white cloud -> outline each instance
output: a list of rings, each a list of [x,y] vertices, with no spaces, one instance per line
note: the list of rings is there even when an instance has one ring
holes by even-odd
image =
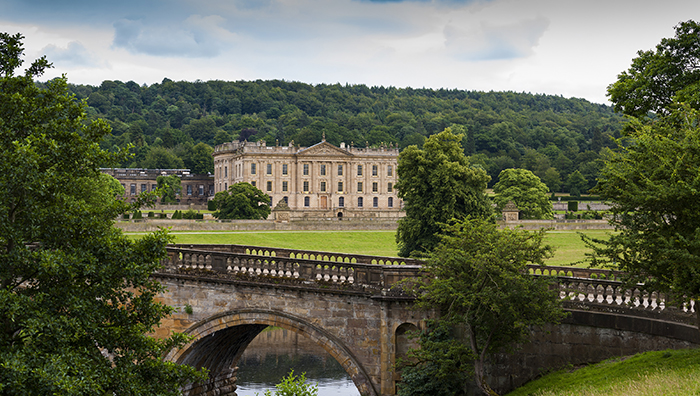
[[[234,35],[219,26],[225,22],[224,18],[214,15],[209,16],[191,15],[174,29],[170,26],[146,24],[141,20],[134,20],[122,19],[114,23],[115,32],[113,46],[117,48],[123,48],[130,52],[159,56],[192,57],[214,57],[220,54],[227,41],[232,39]]]
[[[538,44],[540,39],[549,26],[549,19],[542,17],[525,19],[509,24],[497,25],[487,21],[483,21],[475,26],[460,27],[451,22],[444,28],[445,42],[448,51],[460,59],[481,61],[479,60],[513,59],[525,57],[532,55],[534,47]]]
[[[42,48],[41,52],[46,55],[47,59],[54,64],[54,67],[68,68],[85,67],[91,67],[104,66],[104,63],[99,61],[97,57],[89,51],[80,42],[74,41],[70,41],[65,48],[52,44]]]

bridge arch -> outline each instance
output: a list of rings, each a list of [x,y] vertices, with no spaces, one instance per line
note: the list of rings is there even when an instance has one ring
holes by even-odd
[[[277,326],[304,335],[319,345],[338,361],[352,379],[362,396],[378,396],[366,371],[360,362],[342,341],[320,327],[303,318],[281,311],[266,309],[239,309],[218,314],[200,321],[183,332],[194,337],[192,341],[180,349],[173,349],[166,356],[167,360],[181,364],[187,364],[198,368],[205,367],[209,369],[211,378],[228,369],[236,363],[249,343],[267,326]]]

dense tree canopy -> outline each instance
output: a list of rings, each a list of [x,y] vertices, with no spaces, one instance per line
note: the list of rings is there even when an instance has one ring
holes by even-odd
[[[551,248],[542,244],[545,231],[529,232],[518,229],[501,229],[489,220],[475,218],[461,221],[448,226],[423,268],[425,273],[417,306],[429,310],[438,310],[440,317],[437,324],[430,329],[438,334],[420,338],[423,348],[408,355],[414,369],[407,369],[409,376],[426,368],[435,372],[435,378],[449,379],[459,372],[466,383],[471,376],[486,395],[496,394],[485,381],[484,364],[489,355],[513,348],[515,343],[525,342],[530,338],[530,326],[557,322],[563,317],[558,292],[550,289],[548,278],[528,275],[527,264],[543,264],[543,260],[551,255]],[[463,337],[439,334],[451,328],[464,330]],[[410,394],[406,384],[400,394]]]
[[[676,25],[675,37],[662,39],[655,50],[639,51],[637,58],[633,59],[631,67],[626,71],[620,74],[617,81],[608,87],[608,94],[616,110],[628,115],[636,117],[645,117],[649,113],[654,113],[661,116],[668,115],[672,110],[672,103],[687,103],[696,109],[700,109],[700,24],[690,20]]]
[[[495,193],[494,201],[499,211],[503,209],[510,200],[519,208],[521,219],[553,219],[552,204],[548,197],[549,190],[547,186],[535,175],[530,171],[523,169],[507,169],[502,171],[499,176],[499,180],[494,186],[493,192]]]
[[[186,82],[164,79],[161,83],[140,86],[133,82],[105,81],[99,86],[78,85],[70,87],[79,99],[87,99],[90,118],[105,118],[115,132],[102,143],[103,148],[111,150],[131,144],[135,158],[122,162],[121,166],[143,167],[148,151],[161,146],[182,160],[187,168],[193,166],[187,160],[198,143],[213,145],[236,139],[252,141],[265,140],[268,145],[294,143],[304,146],[319,143],[325,130],[327,141],[337,145],[342,142],[359,146],[395,143],[402,149],[414,144],[421,147],[426,138],[450,127],[461,127],[464,134],[463,150],[473,163],[481,164],[495,183],[500,172],[508,167],[529,169],[547,183],[551,191],[560,191],[571,172],[578,170],[586,177],[589,188],[594,186],[598,168],[594,164],[602,147],[612,146],[611,136],[618,137],[622,118],[608,106],[593,104],[581,99],[567,99],[557,96],[507,92],[488,92],[380,87],[369,87],[362,85],[314,85],[279,80]],[[213,165],[209,163],[205,172],[213,172]]]
[[[270,203],[271,198],[266,194],[249,183],[242,182],[234,184],[226,191],[222,191],[216,194],[213,200],[216,210],[213,216],[219,219],[266,219],[271,212]]]
[[[633,281],[640,281],[651,285],[656,290],[665,290],[681,300],[700,299],[700,230],[700,114],[695,110],[683,108],[671,113],[668,117],[651,124],[644,124],[636,120],[630,127],[628,135],[620,142],[620,148],[610,153],[596,189],[597,193],[611,202],[612,222],[619,232],[611,235],[608,242],[597,248],[595,264],[613,263],[628,274]]]
[[[115,197],[120,187],[99,172],[99,165],[112,162],[113,156],[99,148],[99,141],[110,132],[103,121],[84,122],[84,106],[70,97],[65,78],[54,79],[40,88],[33,82],[50,64],[43,58],[33,62],[24,75],[14,75],[22,62],[22,35],[0,34],[0,263],[0,395],[178,395],[180,386],[196,378],[192,368],[162,361],[161,354],[185,341],[180,334],[161,341],[147,336],[172,309],[152,300],[163,287],[149,277],[164,256],[168,236],[161,231],[132,242],[113,226],[113,219],[130,208]]]
[[[396,185],[399,197],[403,199],[406,216],[399,220],[396,239],[399,246],[399,255],[403,257],[415,254],[426,254],[440,241],[438,235],[442,223],[448,223],[452,218],[463,219],[468,216],[488,217],[491,213],[491,205],[484,194],[490,178],[483,169],[471,166],[461,147],[462,135],[454,135],[449,128],[428,138],[422,149],[415,146],[409,146],[400,153],[398,163],[398,172],[399,180]]]

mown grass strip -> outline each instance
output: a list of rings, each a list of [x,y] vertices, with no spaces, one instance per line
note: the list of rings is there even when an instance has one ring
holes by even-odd
[[[549,374],[527,384],[508,394],[508,396],[625,396],[658,395],[700,395],[700,349],[674,350],[642,353],[625,359],[613,359],[576,370],[568,369]]]
[[[189,231],[187,232],[172,232],[176,243],[207,244],[236,244],[336,252],[396,257],[398,251],[394,231],[241,231],[234,232],[216,231]],[[583,243],[579,234],[575,231],[549,231],[544,242],[551,245],[555,248],[554,257],[547,261],[547,265],[566,266],[572,265],[581,266],[586,266],[585,255],[589,250]],[[610,231],[602,230],[588,230],[582,232],[587,235],[598,238],[605,238]],[[135,233],[129,233],[135,238],[143,234]]]

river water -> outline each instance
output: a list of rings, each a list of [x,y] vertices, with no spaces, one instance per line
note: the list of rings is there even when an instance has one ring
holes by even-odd
[[[305,374],[310,383],[318,383],[318,396],[360,396],[359,392],[350,378],[339,363],[322,348],[309,339],[297,333],[283,329],[275,328],[268,328],[257,336],[245,350],[238,364],[238,376],[236,392],[238,396],[262,396],[266,389],[271,390],[274,396],[275,386],[293,369],[295,375]]]

